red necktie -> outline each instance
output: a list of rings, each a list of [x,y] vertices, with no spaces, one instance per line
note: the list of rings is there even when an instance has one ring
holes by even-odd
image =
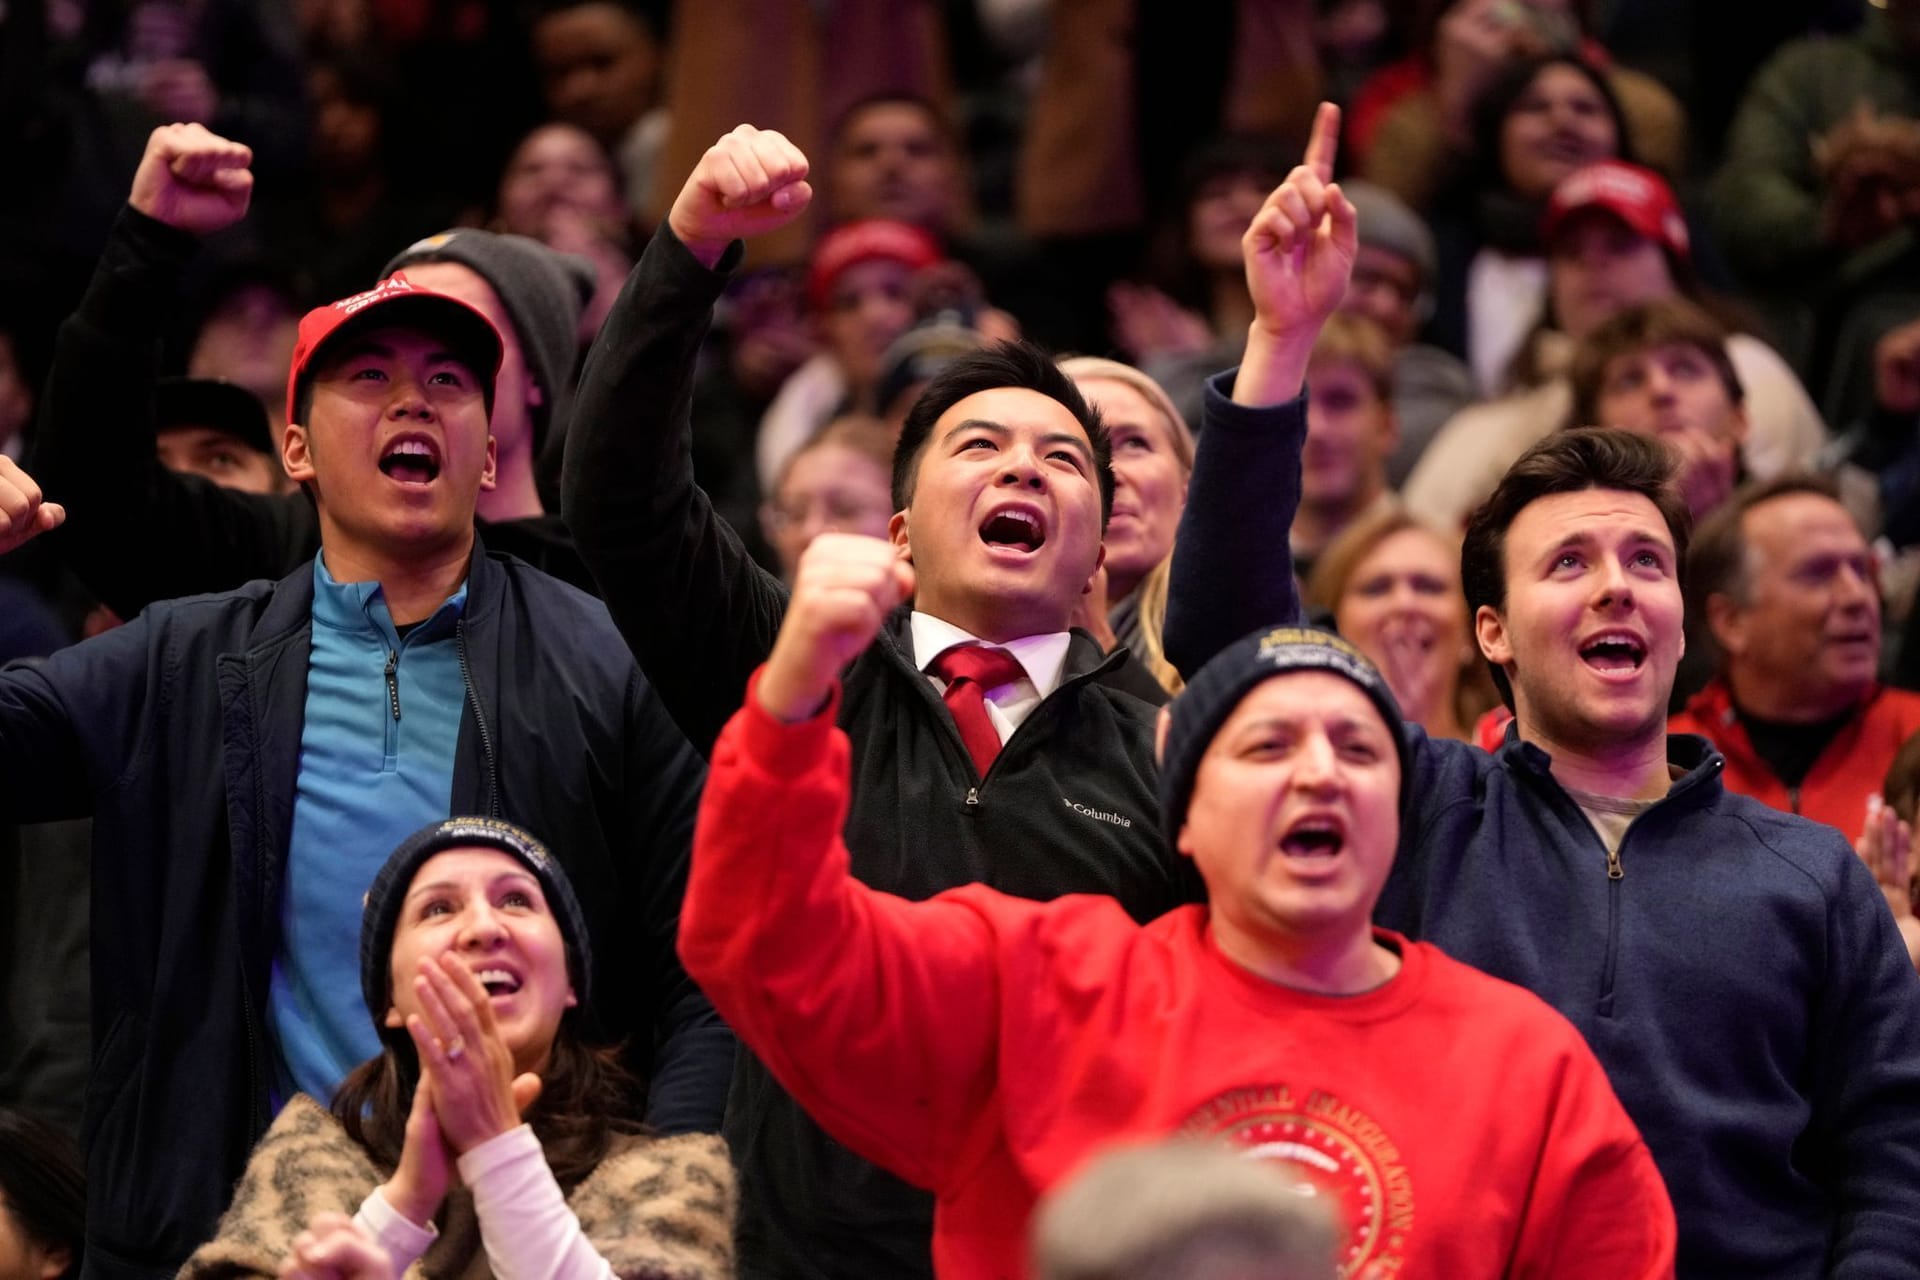
[[[981,777],[985,775],[1002,746],[986,708],[985,692],[1024,677],[1024,668],[1009,651],[970,643],[949,649],[938,655],[927,667],[930,673],[948,683],[943,698]]]

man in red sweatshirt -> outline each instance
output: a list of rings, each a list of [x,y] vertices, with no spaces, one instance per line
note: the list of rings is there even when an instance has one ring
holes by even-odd
[[[1398,842],[1406,749],[1399,713],[1380,674],[1345,640],[1293,626],[1249,635],[1203,666],[1162,723],[1162,829],[1205,879],[1208,899],[1141,926],[1104,896],[1029,902],[974,884],[913,903],[855,881],[841,834],[849,799],[849,739],[836,725],[839,667],[865,647],[913,584],[913,570],[880,541],[828,533],[844,545],[803,555],[790,610],[772,654],[713,750],[679,941],[683,962],[742,1038],[817,1121],[860,1154],[935,1193],[934,1269],[947,1278],[1022,1275],[1027,1221],[1038,1197],[1111,1142],[1171,1134],[1214,1138],[1268,1163],[1340,1214],[1344,1275],[1671,1277],[1676,1236],[1671,1206],[1651,1157],[1578,1032],[1540,999],[1369,922]]]

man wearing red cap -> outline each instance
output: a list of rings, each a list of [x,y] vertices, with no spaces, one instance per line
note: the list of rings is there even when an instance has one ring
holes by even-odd
[[[848,223],[829,232],[817,246],[807,269],[806,292],[816,334],[824,349],[794,372],[769,406],[761,422],[756,445],[756,464],[763,492],[772,492],[787,459],[844,405],[867,413],[884,407],[870,403],[883,371],[883,358],[892,343],[914,323],[911,284],[917,273],[946,259],[931,234],[907,222],[875,218]]]
[[[1701,296],[1687,226],[1671,188],[1652,170],[1618,161],[1602,161],[1574,171],[1555,188],[1542,221],[1541,238],[1548,252],[1549,276],[1542,320],[1513,372],[1514,391],[1498,400],[1465,409],[1443,427],[1408,478],[1403,495],[1410,508],[1436,524],[1456,527],[1493,489],[1512,462],[1548,433],[1567,423],[1593,426],[1590,403],[1576,401],[1565,375],[1600,328],[1632,307]],[[1778,354],[1751,334],[1735,333],[1726,337],[1726,355],[1747,393],[1744,414],[1748,422],[1741,448],[1748,473],[1765,477],[1812,464],[1827,436],[1823,422],[1795,375]]]
[[[700,764],[647,687],[598,601],[515,560],[485,553],[473,529],[477,494],[495,479],[495,444],[487,422],[502,339],[481,311],[395,274],[369,291],[312,312],[300,323],[281,461],[315,504],[321,553],[284,580],[152,606],[125,627],[59,653],[39,668],[0,671],[0,816],[15,821],[95,817],[93,996],[95,1059],[84,1124],[89,1135],[89,1275],[168,1275],[211,1230],[232,1183],[278,1102],[298,1091],[325,1097],[372,1048],[355,983],[360,902],[384,854],[406,831],[454,811],[507,816],[539,832],[566,864],[593,918],[597,1031],[642,1045],[650,1121],[662,1130],[717,1128],[732,1042],[672,953]],[[244,151],[201,131],[159,139],[178,220],[245,193]],[[61,517],[18,469],[0,478],[0,553],[12,549]]]

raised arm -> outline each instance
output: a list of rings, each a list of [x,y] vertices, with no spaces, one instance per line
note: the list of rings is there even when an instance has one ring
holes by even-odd
[[[1337,156],[1340,111],[1323,102],[1303,160],[1269,196],[1243,236],[1242,251],[1255,315],[1239,369],[1209,381],[1200,441],[1175,549],[1164,638],[1166,655],[1188,678],[1216,652],[1260,626],[1293,621],[1300,611],[1290,552],[1290,530],[1300,497],[1300,451],[1306,435],[1305,372],[1321,326],[1344,297],[1357,249],[1357,214],[1331,178]]]
[[[202,237],[244,217],[251,193],[250,151],[194,125],[169,125],[154,131],[81,306],[60,328],[32,462],[41,481],[77,518],[61,539],[63,552],[87,586],[125,618],[157,599],[228,589],[255,578],[281,576],[317,548],[317,525],[304,497],[242,494],[166,470],[157,459],[153,390],[164,326],[177,306],[180,275]]]
[[[859,1154],[926,1188],[938,1185],[963,1146],[967,1127],[992,1089],[998,998],[992,931],[965,896],[989,892],[975,887],[914,904],[855,882],[841,834],[849,796],[849,746],[833,723],[835,674],[874,637],[890,609],[910,593],[912,571],[878,540],[827,533],[808,548],[798,571],[794,599],[773,656],[751,685],[746,704],[717,742],[696,835],[693,871],[682,916],[680,951],[686,967],[746,1044],[821,1125]]]
[[[706,151],[625,286],[586,360],[567,443],[563,494],[565,519],[624,637],[689,741],[704,754],[744,696],[748,676],[769,654],[787,602],[783,586],[753,562],[733,529],[720,517],[693,478],[691,406],[697,356],[728,273],[738,256],[733,240],[782,227],[804,210],[811,197],[805,157],[779,134],[742,125]]]

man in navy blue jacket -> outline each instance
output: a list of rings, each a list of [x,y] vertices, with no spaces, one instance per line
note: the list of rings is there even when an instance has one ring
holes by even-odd
[[[487,426],[502,340],[481,311],[396,276],[371,290],[307,315],[294,356],[282,458],[289,476],[310,491],[321,532],[321,555],[282,581],[154,605],[127,625],[33,666],[0,670],[0,817],[24,821],[94,816],[93,1076],[85,1106],[89,1191],[87,1276],[169,1275],[211,1230],[252,1144],[294,1090],[328,1098],[347,1069],[377,1051],[357,987],[361,898],[398,832],[453,812],[502,815],[539,832],[562,860],[588,909],[596,959],[594,1020],[648,1078],[647,1119],[663,1131],[718,1128],[733,1040],[680,968],[673,947],[702,765],[645,683],[602,605],[586,594],[481,546],[473,528],[476,495],[494,479],[495,444]],[[135,212],[199,233],[239,216],[248,198],[247,150],[189,124],[156,131],[129,198]],[[63,514],[22,471],[0,468],[0,553],[53,526]]]
[[[1664,445],[1623,431],[1559,432],[1522,457],[1468,526],[1462,571],[1479,645],[1517,718],[1497,754],[1413,733],[1411,807],[1377,920],[1545,997],[1586,1035],[1666,1178],[1678,1220],[1682,1277],[1920,1276],[1912,1228],[1920,1218],[1920,985],[1873,879],[1837,832],[1724,790],[1721,757],[1701,738],[1665,734],[1665,707],[1683,645],[1680,577],[1689,523]],[[1170,609],[1166,651],[1178,664],[1218,643],[1220,630],[1297,617],[1300,606],[1287,570],[1288,527],[1298,498],[1301,433],[1236,422],[1202,436],[1178,547],[1194,546],[1212,525],[1231,522],[1255,563],[1175,562],[1215,605],[1207,614]]]

